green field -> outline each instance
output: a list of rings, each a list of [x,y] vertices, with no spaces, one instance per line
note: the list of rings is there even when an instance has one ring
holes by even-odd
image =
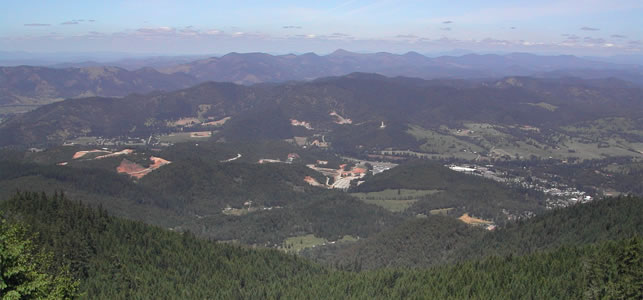
[[[350,193],[365,203],[376,205],[393,212],[402,212],[419,200],[421,198],[430,195],[440,191],[434,190],[425,190],[397,189],[387,189],[379,192],[357,193]]]
[[[418,126],[410,126],[408,133],[412,135],[417,139],[427,141],[419,147],[422,152],[404,151],[390,151],[382,154],[407,155],[425,157],[436,159],[457,158],[471,160],[481,158],[478,154],[487,155],[498,158],[503,157],[510,159],[530,159],[531,157],[565,159],[574,158],[582,160],[624,156],[635,157],[643,157],[643,130],[639,129],[640,120],[634,120],[622,118],[608,118],[562,127],[554,131],[542,130],[538,128],[518,125],[505,127],[497,125],[481,123],[465,123],[464,128],[456,129],[443,126],[437,131],[425,129]],[[556,109],[541,103],[537,105],[547,109]],[[516,128],[520,130],[515,136],[507,132],[516,132]],[[548,145],[541,140],[549,140]]]
[[[325,244],[329,241],[327,239],[315,237],[312,233],[307,235],[299,236],[287,238],[283,243],[283,249],[288,252],[298,252],[306,248],[310,248]]]
[[[441,209],[434,209],[429,211],[430,214],[433,215],[442,215],[446,216],[450,211],[454,209],[455,208],[445,208]]]
[[[178,132],[174,133],[170,133],[172,134],[158,136],[159,141],[162,143],[170,143],[172,144],[184,142],[202,141],[206,141],[210,139],[209,137],[191,137],[191,133],[189,132]],[[215,131],[214,130],[213,135],[217,132]]]
[[[538,157],[545,158],[550,157],[560,159],[577,158],[581,160],[590,159],[601,159],[607,157],[629,156],[632,157],[643,157],[641,150],[641,143],[630,143],[620,138],[603,138],[600,143],[581,138],[573,137],[568,137],[558,145],[555,150],[538,143],[527,144],[525,141],[519,141],[514,144],[502,144],[492,150],[498,155],[508,155],[514,158],[527,159],[533,155]]]
[[[463,155],[469,156],[474,152],[484,151],[484,148],[469,142],[460,139],[454,136],[439,133],[435,131],[422,128],[421,127],[412,125],[407,132],[419,140],[426,140],[424,144],[420,146],[420,150],[427,153],[434,153],[444,155],[450,155],[456,157]],[[474,158],[477,155],[473,155]]]
[[[287,238],[283,243],[281,249],[287,252],[292,252],[297,253],[304,249],[309,248],[330,244],[341,243],[347,243],[354,242],[358,240],[358,238],[350,235],[345,235],[340,239],[336,241],[329,241],[326,239],[317,237],[312,234],[303,235]]]

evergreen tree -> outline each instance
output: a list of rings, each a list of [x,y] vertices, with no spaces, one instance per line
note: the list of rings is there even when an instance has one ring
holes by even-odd
[[[8,224],[3,218],[0,222],[0,298],[4,300],[23,299],[72,299],[76,294],[78,282],[72,279],[66,268],[56,270],[52,265],[52,258],[50,253],[37,252],[31,239],[29,239],[24,228],[17,224]]]

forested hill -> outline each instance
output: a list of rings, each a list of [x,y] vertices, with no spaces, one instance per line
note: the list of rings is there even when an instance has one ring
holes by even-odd
[[[395,135],[406,135],[405,144],[416,142],[405,133],[409,124],[423,127],[458,126],[465,122],[513,125],[520,124],[546,128],[607,117],[620,117],[641,118],[640,101],[643,90],[618,80],[594,80],[562,79],[558,80],[515,77],[483,82],[438,81],[429,81],[410,78],[389,78],[375,74],[355,73],[346,76],[320,79],[315,81],[266,85],[242,86],[229,83],[206,83],[180,91],[146,95],[134,95],[120,99],[88,98],[71,100],[44,106],[25,114],[14,117],[0,124],[0,145],[33,144],[54,144],[81,136],[121,137],[148,137],[152,134],[173,132],[176,128],[169,125],[182,118],[196,118],[213,121],[231,117],[222,128],[225,139],[289,138],[295,134],[290,124],[291,119],[308,122],[313,129],[325,132],[349,132],[351,137],[358,138],[362,135],[377,135],[380,122],[390,125],[383,131],[389,135],[389,146],[401,147]]]
[[[260,164],[244,162],[222,163],[207,154],[193,159],[187,156],[173,157],[171,148],[169,152],[173,162],[136,181],[114,171],[123,158],[108,158],[99,160],[71,162],[68,166],[46,165],[0,161],[0,198],[10,197],[17,189],[34,189],[52,193],[56,190],[65,190],[71,200],[79,200],[92,205],[100,205],[115,215],[169,228],[190,229],[198,236],[222,240],[235,240],[248,245],[269,245],[277,248],[288,237],[311,234],[333,240],[339,239],[346,235],[364,237],[399,223],[403,218],[382,208],[362,202],[344,193],[311,186],[304,181],[305,176],[319,176],[315,171],[300,164]]]
[[[629,239],[575,247],[564,247],[548,252],[540,252],[526,256],[493,257],[427,269],[405,270],[395,269],[359,272],[338,271],[318,266],[296,257],[272,250],[248,249],[200,240],[187,233],[171,232],[139,223],[110,217],[102,210],[96,210],[66,200],[60,195],[22,193],[1,204],[4,219],[0,231],[0,254],[11,259],[2,263],[18,267],[15,274],[1,273],[4,285],[0,286],[0,292],[27,296],[58,288],[75,289],[73,283],[56,281],[51,277],[29,277],[22,274],[45,274],[66,268],[80,283],[76,292],[83,299],[135,299],[139,298],[172,299],[387,299],[395,298],[452,299],[576,299],[580,298],[639,299],[643,296],[643,241],[639,235]],[[47,269],[38,261],[28,260],[30,253],[6,252],[25,240],[31,240],[48,261]],[[33,290],[18,290],[15,286],[30,286],[35,281],[48,283]],[[15,227],[27,228],[26,235],[16,235]],[[15,280],[5,281],[8,275]]]
[[[225,299],[260,297],[271,285],[295,277],[306,277],[312,274],[323,274],[325,270],[293,255],[286,255],[275,250],[251,249],[223,244],[219,244],[195,238],[191,233],[176,233],[140,223],[111,217],[103,210],[97,210],[66,200],[63,196],[28,193],[22,193],[0,204],[10,222],[22,222],[35,236],[35,242],[38,247],[50,252],[56,266],[68,266],[74,277],[80,280],[79,293],[87,299]]]
[[[547,212],[530,219],[509,223],[506,227],[490,232],[481,229],[467,227],[463,222],[439,216],[430,216],[426,219],[412,220],[401,225],[345,247],[331,247],[308,251],[305,255],[332,264],[351,268],[357,264],[362,268],[368,269],[397,266],[420,267],[455,262],[496,255],[526,255],[542,251],[550,251],[559,247],[581,246],[611,240],[625,239],[630,237],[643,235],[643,218],[640,213],[643,209],[643,197],[622,197],[604,199]]]

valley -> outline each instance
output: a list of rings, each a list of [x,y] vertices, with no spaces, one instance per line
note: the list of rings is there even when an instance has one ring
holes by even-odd
[[[211,1],[141,0],[45,1],[3,0],[0,22],[0,300],[39,299],[143,299],[360,300],[425,299],[448,300],[643,299],[643,31],[643,2],[630,0],[602,1]]]
[[[543,276],[590,276],[577,265],[593,260],[597,252],[613,258],[616,248],[640,243],[640,197],[643,193],[643,133],[642,88],[621,80],[523,77],[490,78],[483,80],[453,79],[429,80],[362,73],[304,81],[263,84],[208,82],[188,88],[112,97],[84,97],[48,103],[28,112],[8,115],[0,123],[0,200],[12,223],[28,222],[44,232],[54,225],[28,215],[35,211],[70,220],[56,205],[90,216],[94,236],[127,230],[109,224],[132,227],[155,238],[138,237],[136,241],[172,257],[185,254],[185,264],[197,269],[198,260],[191,247],[224,255],[231,266],[224,274],[255,270],[234,257],[269,260],[269,268],[283,268],[267,287],[245,288],[252,277],[245,272],[241,281],[222,279],[216,283],[203,279],[203,285],[182,284],[203,291],[224,281],[227,289],[239,285],[238,295],[299,295],[300,290],[289,290],[304,283],[326,293],[341,280],[379,288],[380,276],[424,276],[437,283],[431,272],[460,277],[463,271],[481,276],[509,270],[520,275],[517,282],[529,277],[540,284]],[[115,274],[106,255],[136,245],[109,235],[116,248],[81,239],[83,254],[46,238],[38,239],[44,248],[82,256],[81,261],[71,260],[72,268],[109,268],[99,274]],[[80,289],[99,298],[112,296],[95,276],[74,269],[73,278],[81,279]],[[537,268],[566,263],[569,269],[528,276],[513,268]],[[137,278],[146,278],[177,262],[154,264]],[[221,276],[221,262],[200,271],[199,276]],[[409,291],[394,284],[378,293],[395,296]],[[567,295],[559,285],[553,285],[552,295]],[[582,289],[576,286],[563,288],[576,296]],[[185,279],[185,275],[168,274],[165,280]],[[161,240],[177,242],[166,247],[156,244]]]
[[[643,135],[637,97],[643,93],[640,88],[573,80],[555,80],[520,77],[481,82],[452,81],[448,83],[356,73],[347,76],[266,86],[244,86],[227,83],[208,83],[178,91],[120,98],[88,98],[58,102],[15,117],[0,124],[4,157],[14,157],[14,164],[31,172],[8,172],[0,182],[6,198],[14,188],[66,190],[70,197],[96,195],[93,204],[102,204],[116,215],[139,219],[179,231],[188,230],[203,237],[278,248],[291,238],[310,235],[329,243],[345,236],[366,238],[410,218],[441,215],[492,229],[551,210],[611,195],[640,193],[640,184],[635,181],[603,181],[601,186],[588,183],[581,184],[568,172],[583,164],[616,165],[627,168],[609,171],[598,165],[594,171],[607,176],[627,176],[641,171]],[[336,207],[326,207],[323,215],[308,215],[313,207],[328,205],[329,198],[351,208],[340,213]],[[111,174],[102,180],[88,176],[80,186],[72,181],[92,169]],[[132,182],[118,194],[103,187],[105,181]],[[363,219],[359,226],[340,227],[340,215]],[[524,172],[542,164],[550,169],[534,173]],[[621,97],[603,101],[615,89],[619,89]],[[67,178],[55,175],[58,168],[69,174]],[[403,106],[398,104],[400,94],[408,98]],[[51,175],[42,176],[39,169],[47,167]],[[269,235],[259,227],[271,224]],[[336,223],[331,229],[323,227],[327,222]],[[136,211],[150,211],[138,218]],[[445,101],[442,93],[448,93],[450,101]],[[512,97],[526,98],[517,103]],[[467,107],[475,101],[476,110]],[[436,116],[435,121],[421,116]],[[591,111],[592,120],[584,114]]]

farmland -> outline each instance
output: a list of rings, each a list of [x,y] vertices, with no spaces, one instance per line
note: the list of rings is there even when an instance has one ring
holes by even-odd
[[[386,209],[392,212],[402,212],[423,197],[437,193],[439,190],[423,190],[401,189],[389,189],[377,192],[357,193],[350,193],[365,203],[376,205]]]

